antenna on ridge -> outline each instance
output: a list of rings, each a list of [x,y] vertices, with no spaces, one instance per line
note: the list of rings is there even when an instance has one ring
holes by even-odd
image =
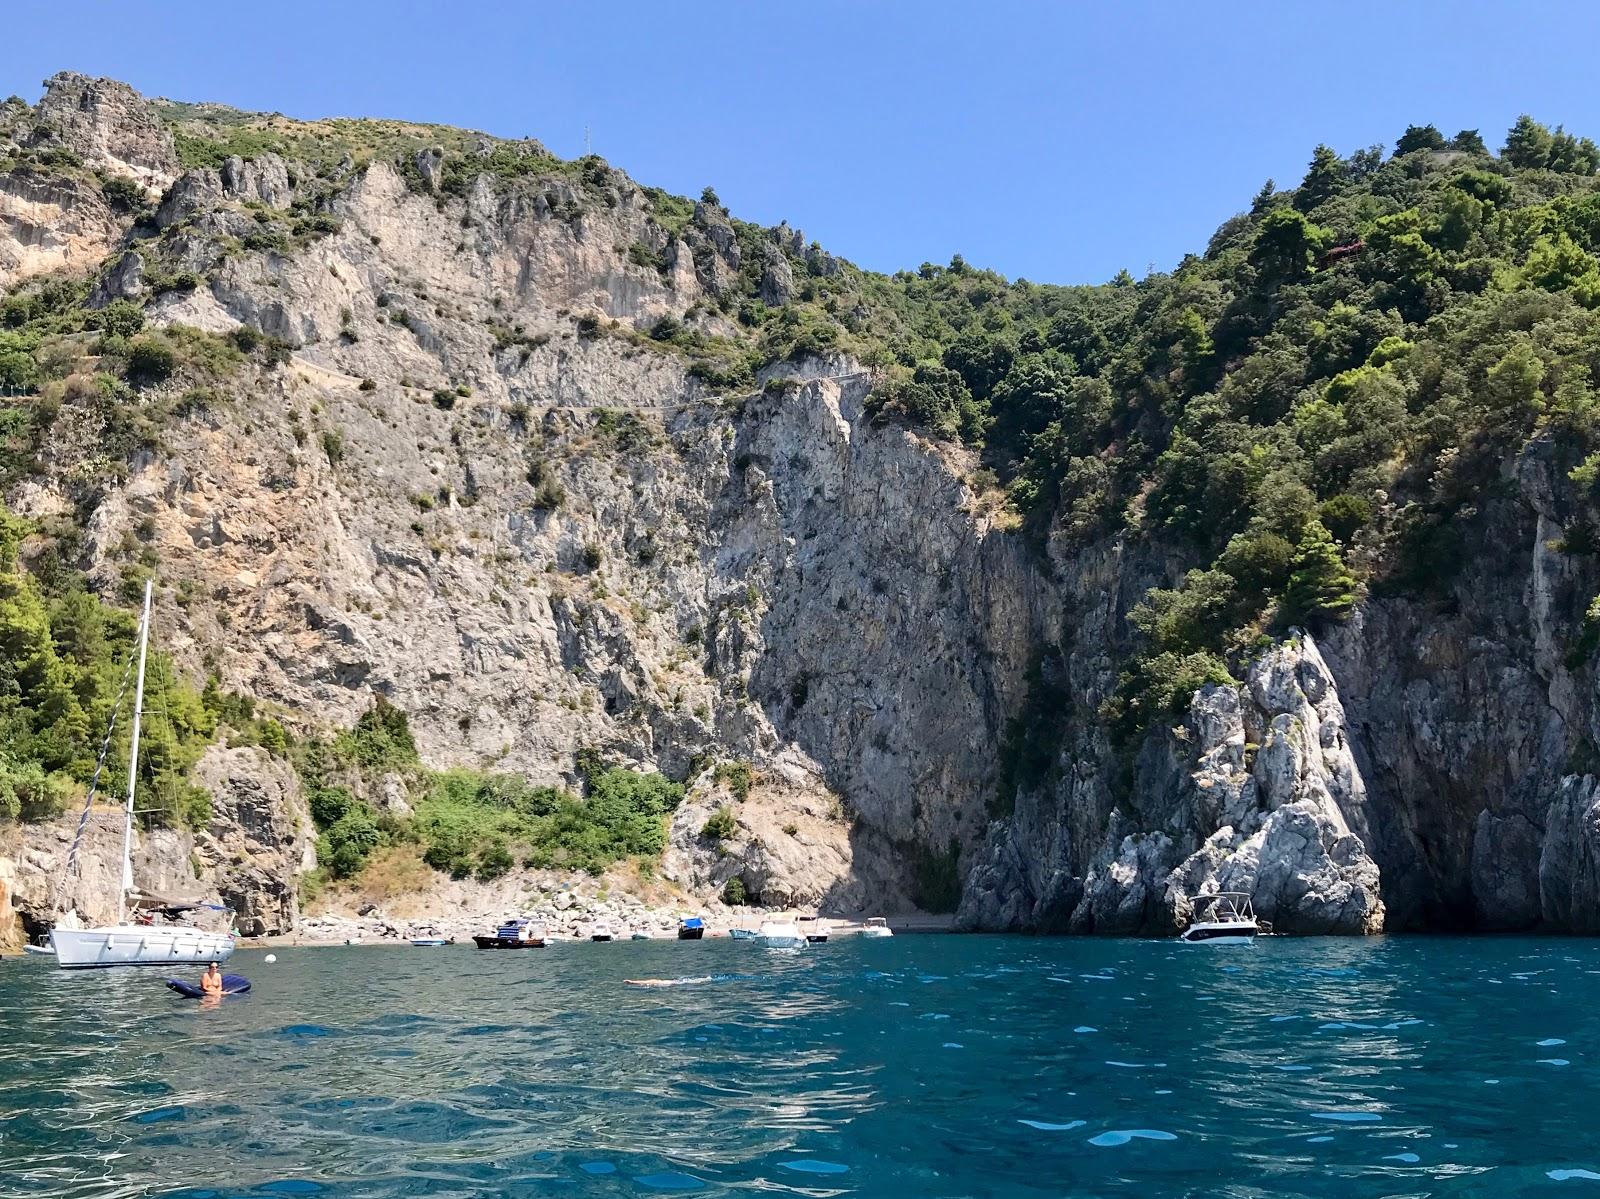
[[[592,156],[592,147],[590,135],[590,126],[586,123],[584,132],[585,140],[585,156]]]

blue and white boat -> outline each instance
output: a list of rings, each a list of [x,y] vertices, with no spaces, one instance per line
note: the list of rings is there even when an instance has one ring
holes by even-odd
[[[755,940],[757,936],[757,932],[753,929],[746,927],[735,927],[730,930],[730,936],[736,940]]]
[[[687,917],[680,920],[677,935],[678,940],[696,940],[703,939],[705,930],[704,920],[700,917]]]

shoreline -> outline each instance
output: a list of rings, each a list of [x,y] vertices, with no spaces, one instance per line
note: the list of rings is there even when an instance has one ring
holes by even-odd
[[[438,921],[394,921],[372,916],[319,915],[306,921],[309,926],[293,933],[264,937],[237,937],[237,949],[272,951],[281,948],[307,948],[385,946],[409,946],[413,937],[446,937],[456,944],[472,945],[472,935],[492,932],[500,920],[454,918]],[[602,921],[611,925],[614,942],[632,941],[636,931],[647,932],[649,941],[676,941],[678,916],[652,912],[647,919],[630,924],[616,919],[583,917],[576,921],[544,920],[547,943],[590,943],[593,926]],[[917,914],[885,918],[894,935],[956,932],[953,916]],[[752,919],[739,921],[704,914],[706,940],[730,939],[733,928],[755,927],[765,919],[795,919],[812,913],[752,911]],[[859,936],[866,925],[866,917],[824,917],[830,938]],[[531,916],[537,925],[542,917]]]

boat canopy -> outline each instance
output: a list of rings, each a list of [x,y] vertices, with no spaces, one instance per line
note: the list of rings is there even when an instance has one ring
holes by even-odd
[[[229,910],[225,905],[183,900],[176,900],[140,891],[136,891],[129,894],[129,905],[133,910],[156,911],[171,917],[188,912],[201,910],[210,911],[225,911]]]
[[[704,928],[704,923],[701,917],[685,917],[680,922],[680,926],[687,929]]]

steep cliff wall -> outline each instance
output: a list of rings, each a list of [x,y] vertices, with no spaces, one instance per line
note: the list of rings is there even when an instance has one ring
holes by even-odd
[[[1576,517],[1571,490],[1547,444],[1537,444],[1516,462],[1513,495],[1486,503],[1465,554],[1466,566],[1432,599],[1369,596],[1346,621],[1327,626],[1316,638],[1298,631],[1253,661],[1243,686],[1204,688],[1184,716],[1150,736],[1125,769],[1091,720],[1063,711],[1064,744],[1051,783],[1019,801],[1016,815],[993,826],[967,888],[961,916],[970,926],[1069,928],[1079,931],[1162,931],[1187,916],[1186,896],[1216,888],[1252,891],[1258,910],[1284,932],[1543,928],[1586,932],[1595,929],[1595,678],[1592,664],[1568,653],[1599,580],[1589,556],[1561,552],[1557,544]],[[1075,683],[1095,696],[1093,657],[1070,660]],[[1097,697],[1110,694],[1102,673]]]
[[[1368,595],[1347,619],[1260,639],[1233,685],[1202,686],[1184,713],[1116,742],[1102,716],[1134,641],[1128,614],[1152,587],[1173,583],[1183,556],[1154,537],[1016,530],[981,482],[975,457],[869,413],[872,373],[837,345],[770,355],[752,382],[731,386],[704,353],[744,354],[758,303],[782,309],[806,284],[843,268],[784,226],[752,236],[709,201],[674,209],[604,164],[556,168],[532,142],[332,159],[320,127],[283,146],[184,168],[166,116],[120,85],[61,75],[37,109],[4,114],[19,168],[0,175],[0,282],[97,263],[86,304],[138,303],[148,323],[271,339],[204,389],[183,378],[140,384],[136,405],[157,427],[123,462],[107,460],[85,388],[71,389],[7,505],[39,522],[82,521],[77,564],[109,595],[136,561],[158,562],[157,625],[182,668],[260,701],[302,733],[348,726],[380,694],[407,713],[424,762],[512,771],[540,783],[572,783],[580,747],[682,778],[714,759],[751,762],[757,780],[732,836],[711,844],[700,830],[729,797],[702,777],[674,818],[663,877],[703,900],[736,877],[771,900],[854,910],[955,903],[967,927],[1108,933],[1169,933],[1201,890],[1244,890],[1281,931],[1367,933],[1390,927],[1600,927],[1594,670],[1566,653],[1600,577],[1587,558],[1551,548],[1575,516],[1570,484],[1549,448],[1525,451],[1478,515],[1466,565],[1432,596]],[[292,927],[314,832],[293,772],[261,750],[217,746],[195,772],[216,802],[209,827],[145,839],[150,874],[228,901],[268,931]],[[0,850],[0,897],[41,920],[71,822],[7,829]],[[109,884],[92,866],[67,899],[92,919]],[[142,212],[118,211],[109,177],[150,189]],[[90,376],[94,347],[66,337],[67,370]],[[41,147],[71,151],[82,168],[55,169]]]

